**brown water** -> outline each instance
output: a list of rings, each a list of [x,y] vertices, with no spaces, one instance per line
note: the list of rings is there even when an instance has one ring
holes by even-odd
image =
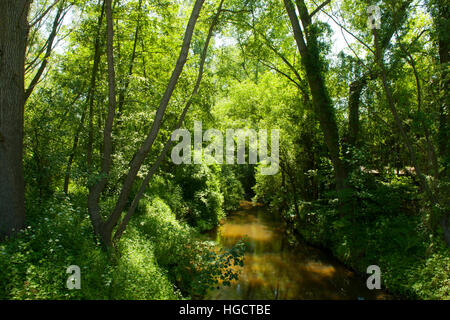
[[[293,246],[288,243],[286,233],[282,222],[273,214],[263,207],[255,207],[247,205],[247,207],[230,215],[215,232],[211,233],[210,237],[225,248],[230,248],[243,237],[247,237],[249,248],[244,258],[244,266],[241,270],[239,280],[233,282],[231,287],[220,287],[209,292],[205,299],[262,300],[273,300],[280,299],[284,300],[323,299],[366,299],[387,299],[387,295],[380,291],[369,291],[366,286],[366,279],[357,276],[327,253],[303,243]]]

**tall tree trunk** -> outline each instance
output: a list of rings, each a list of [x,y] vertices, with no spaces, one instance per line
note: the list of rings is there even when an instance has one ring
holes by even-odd
[[[1,0],[0,5],[0,238],[13,235],[25,225],[25,210],[23,164],[23,136],[25,95],[24,90],[24,79],[25,57],[29,27],[27,19],[30,5],[30,0]]]
[[[340,140],[334,110],[328,91],[326,87],[321,65],[319,47],[316,32],[311,24],[311,19],[306,6],[303,0],[296,1],[305,34],[303,34],[296,12],[291,0],[284,0],[285,6],[290,19],[297,45],[302,58],[302,63],[305,69],[307,79],[310,89],[316,115],[318,116],[320,124],[334,169],[337,192],[344,190],[347,186],[348,169],[342,160],[340,154]],[[307,44],[305,41],[306,36]]]
[[[92,175],[93,169],[93,158],[94,130],[94,98],[96,75],[93,74],[93,86],[91,86],[92,91],[90,96],[89,99],[90,99],[89,104],[89,117],[88,134],[87,153],[87,157],[88,173]],[[106,5],[106,0],[103,0],[102,13],[103,15],[103,11]],[[98,34],[98,38],[100,42],[101,39],[100,34]],[[100,23],[99,26],[100,28]]]
[[[438,0],[439,18],[439,51],[441,67],[442,68],[441,93],[442,101],[440,109],[440,119],[439,136],[440,154],[444,168],[443,175],[449,178],[450,174],[449,166],[450,164],[450,114],[449,97],[448,92],[450,80],[449,64],[450,60],[450,42],[449,13],[450,9],[447,1],[443,0]],[[441,223],[447,245],[450,247],[450,215],[447,211],[447,215],[443,217]],[[449,199],[446,204],[447,208],[450,206]]]
[[[448,92],[450,79],[449,64],[450,53],[449,26],[449,11],[450,9],[446,0],[438,0],[439,12],[439,52],[442,71],[441,90],[442,101],[440,111],[440,120],[439,137],[440,153],[444,167],[443,174],[448,177],[450,174],[449,168],[450,162],[450,121],[449,98]],[[441,223],[447,245],[450,247],[450,215],[447,211],[447,215],[443,217]],[[449,203],[446,204],[448,208]]]
[[[441,70],[441,77],[439,94],[440,114],[440,118],[438,138],[439,151],[439,155],[443,169],[439,176],[447,180],[450,175],[449,167],[450,163],[450,121],[449,98],[448,92],[450,79],[449,65],[450,53],[450,29],[448,0],[432,0],[430,4],[436,30],[439,49],[439,54]],[[447,211],[440,222],[443,230],[445,240],[450,248],[450,215]],[[448,199],[444,199],[445,202],[444,207],[448,208],[450,204]]]
[[[439,177],[439,166],[436,152],[431,140],[428,126],[422,116],[420,116],[421,122],[424,132],[426,140],[426,146],[428,158],[429,163],[431,164],[433,175],[436,181]],[[411,67],[416,81],[417,97],[417,112],[420,114],[422,111],[422,89],[420,77],[416,67],[416,63],[411,53],[407,51],[405,47],[402,44],[399,40],[399,45],[406,56],[406,60]]]
[[[99,203],[101,194],[106,186],[107,182],[107,177],[109,174],[112,161],[111,155],[112,153],[112,132],[116,106],[116,93],[115,74],[114,61],[113,42],[114,34],[112,10],[112,0],[106,0],[107,34],[107,50],[108,72],[109,97],[108,110],[104,129],[103,150],[103,154],[101,166],[101,176],[95,184],[89,187],[88,207],[91,221],[97,234],[99,234],[105,243],[109,243],[111,237],[103,226],[103,222],[100,216],[99,210],[100,212]]]
[[[52,28],[47,40],[47,46],[45,55],[38,70],[29,85],[25,92],[25,100],[28,100],[34,89],[39,82],[45,70],[51,55],[53,48],[53,44],[57,34],[58,29],[62,22],[67,11],[64,12],[65,1],[61,1],[60,3],[52,25]]]
[[[101,13],[98,19],[97,35],[95,40],[94,49],[94,60],[89,90],[87,96],[87,103],[83,109],[79,125],[75,134],[71,151],[69,157],[66,169],[64,183],[64,191],[67,195],[69,186],[72,166],[77,148],[78,148],[79,138],[84,126],[87,111],[87,107],[89,106],[89,110],[93,110],[94,96],[97,76],[101,55],[100,46],[101,48],[100,34],[103,21],[104,13],[105,2],[103,2]]]
[[[188,24],[186,28],[180,53],[176,65],[158,109],[150,131],[145,141],[131,162],[129,171],[123,185],[114,209],[106,221],[101,217],[99,205],[100,195],[106,184],[108,178],[103,175],[109,173],[109,168],[111,164],[111,153],[112,147],[111,134],[114,117],[115,101],[115,91],[111,85],[114,80],[112,76],[111,69],[113,65],[112,56],[112,19],[110,9],[110,4],[107,3],[108,21],[108,54],[109,76],[110,91],[109,95],[110,99],[108,114],[105,126],[102,167],[102,176],[98,182],[91,188],[88,203],[89,214],[94,228],[94,232],[102,239],[104,245],[108,247],[112,246],[112,233],[119,220],[126,205],[134,182],[140,169],[152,146],[159,132],[165,112],[187,59],[195,27],[201,10],[203,6],[204,0],[196,0]],[[112,0],[106,0],[108,2]]]
[[[359,119],[359,111],[361,95],[362,92],[367,83],[367,76],[363,75],[362,77],[356,80],[350,84],[349,93],[349,118],[348,137],[347,141],[350,146],[355,147],[357,146],[360,126]]]
[[[180,77],[187,59],[195,26],[204,2],[204,0],[196,0],[185,32],[183,44],[174,70],[170,79],[164,95],[161,101],[151,128],[149,134],[141,147],[132,160],[129,171],[124,183],[115,207],[107,222],[107,228],[109,233],[112,233],[113,229],[118,222],[130,195],[132,186],[140,169],[152,146],[159,132],[165,112],[175,88],[179,78]]]
[[[113,239],[116,244],[119,241],[123,233],[131,218],[134,214],[138,204],[144,195],[144,193],[147,188],[150,181],[158,169],[172,145],[172,140],[170,136],[165,144],[163,149],[158,157],[150,169],[140,187],[138,192],[134,198],[131,205],[123,219],[119,225]],[[199,70],[195,86],[188,101],[185,106],[176,126],[175,130],[181,127],[199,89],[203,77],[204,69],[208,48],[216,26],[221,13],[224,0],[221,0],[216,14],[213,19],[212,23],[211,23],[201,56]]]

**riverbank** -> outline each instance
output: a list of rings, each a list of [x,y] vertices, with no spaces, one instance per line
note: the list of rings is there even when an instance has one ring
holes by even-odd
[[[207,242],[197,240],[199,230],[178,219],[173,209],[162,199],[156,196],[141,202],[122,239],[114,250],[106,251],[99,241],[94,237],[84,200],[85,194],[70,197],[60,194],[52,199],[34,208],[40,212],[38,217],[30,215],[27,228],[19,233],[17,237],[0,243],[0,300],[185,300],[203,294],[209,288],[234,276],[229,264],[239,260],[239,251],[220,252],[218,256],[211,253],[214,247]],[[80,290],[69,290],[66,285],[69,275],[66,271],[68,266],[80,266]]]
[[[382,288],[397,299],[409,299],[444,300],[450,299],[450,254],[448,248],[434,239],[424,239],[420,230],[421,223],[416,217],[400,213],[393,217],[380,216],[370,221],[354,218],[342,218],[335,211],[328,208],[309,208],[303,211],[301,221],[294,221],[292,227],[298,239],[316,247],[329,251],[334,257],[361,276],[367,276],[366,271],[369,265],[378,265],[381,269]]]
[[[366,286],[366,279],[357,275],[325,251],[304,243],[299,243],[295,246],[290,245],[285,226],[279,213],[270,212],[267,208],[261,205],[248,202],[241,202],[241,209],[231,213],[227,218],[223,219],[219,228],[214,232],[209,232],[208,237],[224,248],[230,248],[242,238],[246,239],[248,250],[244,257],[244,264],[239,279],[232,281],[231,286],[212,290],[207,294],[206,299],[222,299],[245,300],[263,299],[302,300],[317,299],[324,300],[391,299],[382,291],[369,291]]]

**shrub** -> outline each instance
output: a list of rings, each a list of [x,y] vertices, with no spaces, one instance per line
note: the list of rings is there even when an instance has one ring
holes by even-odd
[[[168,271],[168,277],[181,291],[185,295],[189,296],[193,295],[198,296],[204,295],[208,289],[222,282],[226,284],[231,280],[237,278],[237,272],[232,270],[233,265],[242,265],[243,252],[244,248],[240,243],[230,250],[224,251],[217,249],[214,242],[200,241],[197,230],[177,220],[174,213],[170,209],[160,198],[154,198],[146,208],[146,212],[133,221],[136,229],[146,238],[147,242],[152,244],[154,255],[159,265]]]
[[[202,231],[211,229],[218,224],[221,219],[225,216],[223,209],[223,196],[220,189],[220,182],[218,176],[220,169],[218,166],[208,166],[204,165],[185,165],[177,167],[175,179],[178,185],[179,184],[183,191],[183,198],[186,203],[186,210],[183,216],[191,225],[197,227]]]

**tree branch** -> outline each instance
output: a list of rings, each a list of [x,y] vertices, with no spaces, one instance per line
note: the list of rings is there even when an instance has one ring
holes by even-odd
[[[58,29],[65,15],[68,11],[64,11],[63,4],[64,6],[64,0],[59,7],[53,22],[52,29],[47,41],[47,47],[45,55],[38,70],[26,91],[25,92],[25,102],[29,98],[35,87],[38,83],[41,77],[44,72],[53,49],[53,43],[56,37]]]
[[[30,24],[30,29],[32,28],[44,18],[48,13],[60,0],[56,0],[53,4],[48,7],[45,11],[32,22]]]
[[[186,28],[182,47],[177,62],[159,106],[149,133],[144,142],[136,154],[131,163],[130,169],[126,177],[115,206],[105,225],[107,236],[110,237],[113,230],[120,218],[130,195],[132,186],[143,163],[151,149],[156,138],[160,130],[161,124],[166,110],[176,86],[179,78],[182,72],[188,56],[194,30],[199,16],[205,0],[196,0],[188,24]],[[112,239],[104,239],[108,246]]]
[[[320,11],[327,5],[332,1],[330,0],[328,0],[324,2],[318,7],[309,15],[310,17],[310,19],[316,14]]]
[[[120,239],[127,225],[135,211],[140,200],[143,196],[149,182],[158,169],[160,165],[165,158],[167,153],[172,145],[172,139],[169,137],[162,151],[150,169],[141,185],[139,190],[125,216],[114,235],[114,243],[117,243]],[[194,99],[197,94],[203,75],[205,62],[210,41],[222,10],[224,0],[221,0],[216,14],[210,26],[201,57],[200,65],[196,83],[189,99],[182,113],[176,126],[176,130],[180,128]]]

